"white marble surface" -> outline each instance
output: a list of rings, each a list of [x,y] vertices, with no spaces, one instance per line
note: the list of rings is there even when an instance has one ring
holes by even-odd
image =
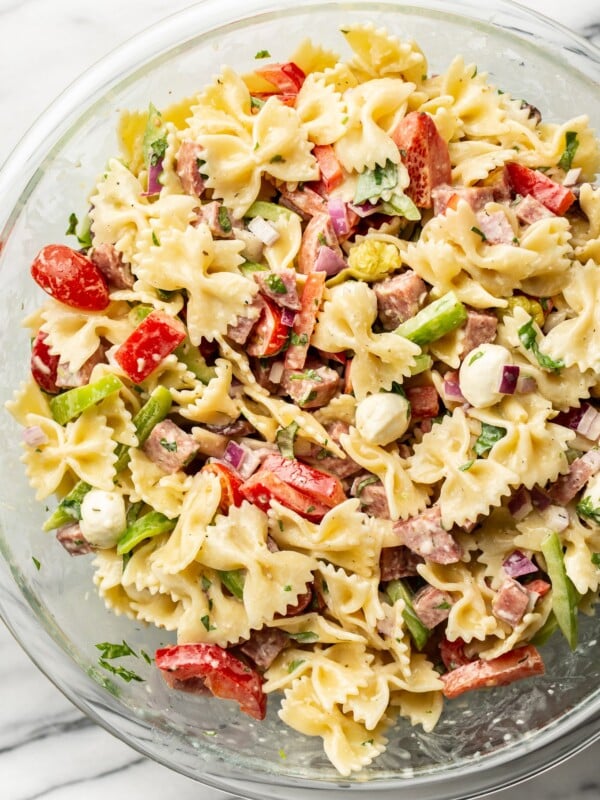
[[[83,717],[31,663],[0,622],[0,800],[81,800],[105,800],[109,798],[136,800],[162,800],[175,797],[181,800],[215,800],[222,795],[149,761]],[[0,158],[1,162],[48,103],[87,67],[133,34],[167,14],[192,5],[186,0],[0,0]],[[513,789],[493,795],[498,800],[563,800],[595,800],[600,797],[600,742],[564,764]],[[600,44],[600,5],[597,0],[528,0],[523,4],[549,16]]]

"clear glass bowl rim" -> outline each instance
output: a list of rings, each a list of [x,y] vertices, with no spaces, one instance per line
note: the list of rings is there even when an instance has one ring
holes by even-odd
[[[105,92],[133,71],[191,37],[252,17],[327,6],[347,8],[372,6],[421,10],[447,15],[462,15],[484,23],[495,24],[543,47],[534,36],[547,32],[564,61],[600,85],[600,49],[562,25],[511,0],[451,0],[425,0],[418,4],[385,0],[361,0],[354,2],[303,0],[297,3],[255,0],[242,11],[237,0],[203,0],[152,25],[105,56],[68,86],[35,122],[0,168],[0,196],[5,199],[0,210],[0,242],[10,234],[11,218],[19,212],[24,191],[43,159],[80,117],[83,109],[91,107]],[[18,590],[5,559],[0,559],[0,617],[23,649],[44,675],[83,713],[138,752],[213,788],[257,800],[280,798],[279,789],[284,788],[290,800],[305,797],[307,788],[319,800],[337,795],[337,787],[312,782],[309,788],[279,779],[267,785],[256,775],[243,781],[214,775],[199,775],[172,763],[139,734],[140,721],[131,721],[103,698],[77,692],[82,672],[59,643],[53,640],[36,619],[38,636],[35,646],[23,640],[21,622],[32,625],[32,607]],[[463,766],[447,775],[419,776],[374,784],[340,782],[339,789],[375,791],[383,797],[402,791],[406,800],[443,800],[465,800],[514,785],[558,764],[600,738],[600,697],[587,708],[581,708],[535,737],[535,741],[521,741],[515,752],[489,756],[473,773]]]

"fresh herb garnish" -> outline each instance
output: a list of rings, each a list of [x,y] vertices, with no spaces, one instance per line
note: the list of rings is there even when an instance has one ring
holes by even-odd
[[[479,358],[483,357],[484,353],[483,351],[478,351],[469,359],[468,364],[469,366],[476,362]]]
[[[132,681],[143,682],[144,679],[136,673],[121,666],[117,666],[101,658],[100,658],[98,663],[103,668],[111,673],[120,677],[126,682],[128,683]]]
[[[235,570],[218,571],[219,576],[223,585],[228,589],[233,596],[240,600],[243,600],[243,595],[245,579],[245,575],[244,570],[240,569]]]
[[[315,642],[319,640],[318,634],[314,632],[310,631],[303,631],[295,633],[288,633],[289,638],[291,638],[298,642],[303,643],[311,643]]]
[[[270,52],[265,49],[264,49],[257,51],[257,52],[254,57],[256,60],[261,59],[270,58],[271,56]]]
[[[287,294],[287,289],[284,282],[280,276],[274,273],[270,273],[269,275],[265,276],[265,282],[269,289],[271,291],[276,294]]]
[[[564,362],[561,360],[555,360],[540,351],[537,339],[537,331],[535,330],[533,316],[529,321],[518,330],[518,335],[521,342],[525,349],[530,350],[536,358],[541,367],[553,371],[558,371],[564,367]]]
[[[117,644],[106,642],[96,644],[95,647],[102,652],[102,658],[110,660],[123,657],[130,656],[138,657],[137,653],[123,640],[121,644]]]
[[[305,333],[299,335],[295,331],[291,331],[290,342],[293,345],[298,345],[303,346],[308,344],[308,335]]]
[[[565,148],[558,162],[558,166],[565,171],[567,171],[571,168],[573,160],[579,145],[579,142],[577,132],[573,131],[567,131],[565,135]]]
[[[487,238],[485,234],[478,227],[474,226],[471,229],[471,231],[481,237],[481,238],[483,242],[487,241]]]
[[[313,369],[307,369],[303,371],[295,373],[289,376],[289,380],[296,380],[300,381],[305,380],[310,380],[316,382],[322,382],[323,378]]]
[[[169,441],[165,438],[160,438],[160,444],[163,448],[169,452],[177,452],[178,447],[176,441]]]
[[[219,226],[223,232],[227,234],[232,231],[232,224],[230,220],[228,211],[225,206],[221,205],[219,208],[217,217]]]
[[[378,477],[374,475],[370,475],[362,480],[357,486],[355,492],[356,496],[359,497],[366,487],[370,485],[379,481]]]
[[[250,99],[251,103],[251,109],[259,110],[264,106],[265,102],[265,101],[260,98],[253,96],[252,95]]]
[[[211,625],[209,615],[204,615],[201,617],[201,621],[203,625],[208,632],[212,631],[216,629],[215,626]]]
[[[297,669],[304,663],[305,663],[305,659],[297,659],[292,661],[291,661],[288,666],[288,673],[294,672]]]
[[[459,466],[458,470],[463,472],[468,471],[473,465],[476,459],[472,459]]]
[[[474,445],[473,449],[477,456],[482,456],[490,450],[494,444],[500,440],[506,435],[507,431],[505,428],[482,422],[481,432]]]
[[[32,556],[32,560],[37,570],[39,571],[41,567],[41,563],[36,557]]]
[[[576,511],[578,515],[592,520],[596,523],[600,525],[600,507],[594,507],[590,496],[583,498],[576,506]]]
[[[283,163],[285,162],[285,158],[280,154],[276,154],[270,159],[270,163]]]
[[[279,428],[276,434],[276,441],[280,454],[285,458],[294,459],[294,443],[299,427],[298,422],[292,421],[288,426]]]
[[[152,231],[151,239],[154,246],[159,247],[160,245],[160,241],[155,231]]]
[[[593,553],[591,557],[591,559],[592,563],[596,566],[600,566],[600,553]]]
[[[90,220],[88,216],[85,217],[81,224],[78,232],[77,227],[79,223],[77,216],[74,212],[69,215],[68,227],[64,234],[69,235],[73,235],[77,237],[78,242],[83,249],[90,249],[92,242],[90,224]]]

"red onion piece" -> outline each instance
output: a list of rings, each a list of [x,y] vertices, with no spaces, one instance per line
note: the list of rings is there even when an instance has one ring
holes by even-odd
[[[519,375],[516,386],[516,392],[522,394],[531,393],[537,391],[537,383],[535,379],[531,376],[523,375]]]
[[[47,443],[48,439],[47,435],[39,425],[33,425],[35,426],[24,427],[22,434],[22,439],[25,444],[32,447],[36,447]]]
[[[160,181],[160,177],[163,171],[163,159],[158,159],[155,164],[150,164],[148,171],[148,180],[147,191],[143,193],[143,196],[154,196],[160,193],[162,187]]]
[[[248,224],[248,230],[256,236],[264,245],[269,246],[274,244],[280,237],[279,231],[267,220],[259,216],[257,216],[250,220]]]
[[[445,379],[443,383],[443,390],[445,395],[448,399],[455,400],[464,403],[465,399],[461,391],[460,386],[458,382],[450,379]]]
[[[262,462],[261,452],[248,449],[243,462],[238,470],[239,474],[242,479],[247,480],[260,466]]]
[[[600,435],[600,414],[590,405],[588,405],[576,428],[576,432],[583,436],[592,440],[597,440]]]
[[[327,203],[327,208],[336,236],[341,237],[347,236],[351,231],[348,218],[346,204],[339,198],[330,198]]]
[[[505,560],[502,565],[505,572],[511,577],[515,578],[535,572],[538,570],[537,566],[526,556],[520,550],[514,550]]]
[[[508,508],[511,514],[516,521],[519,521],[525,518],[533,509],[530,493],[524,486],[521,486],[511,498],[508,504]]]
[[[514,394],[520,372],[520,367],[515,365],[506,365],[503,367],[499,389],[498,391],[503,394]]]
[[[236,441],[230,440],[227,445],[223,456],[223,460],[237,471],[239,471],[246,457],[247,452],[246,448],[240,446]]]
[[[331,248],[326,245],[322,245],[319,250],[317,258],[314,265],[314,271],[323,271],[330,277],[335,275],[348,266],[342,256],[337,253]]]
[[[582,403],[580,407],[574,407],[569,409],[565,412],[561,412],[552,420],[554,423],[562,425],[572,430],[576,430],[585,412],[590,405],[587,403]]]
[[[281,319],[282,324],[288,327],[292,327],[296,316],[296,312],[289,308],[286,307],[282,308]]]
[[[368,202],[359,205],[353,204],[349,205],[350,210],[357,214],[361,218],[365,218],[379,212],[381,206],[377,205],[374,205]]]
[[[568,187],[574,186],[578,183],[580,176],[581,172],[581,168],[571,168],[566,174],[563,180],[563,186]]]

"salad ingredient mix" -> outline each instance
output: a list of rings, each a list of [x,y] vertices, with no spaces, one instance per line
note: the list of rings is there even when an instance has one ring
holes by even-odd
[[[600,146],[586,116],[549,123],[535,107],[512,96],[459,56],[435,75],[417,43],[364,24],[343,29],[348,58],[304,40],[286,62],[262,64],[244,76],[227,67],[194,97],[168,108],[126,112],[120,126],[122,152],[106,164],[88,199],[90,210],[76,244],[48,244],[32,259],[31,276],[48,297],[25,322],[32,335],[31,375],[7,406],[23,429],[24,464],[39,501],[55,494],[59,503],[44,524],[71,555],[93,557],[96,588],[110,610],[173,632],[175,642],[156,651],[155,664],[170,688],[237,701],[241,711],[260,721],[277,701],[281,720],[305,735],[322,737],[326,755],[342,776],[362,769],[384,750],[399,715],[430,732],[452,697],[543,675],[542,645],[553,631],[576,649],[579,613],[592,613],[600,582],[600,440],[598,329],[600,302]],[[127,680],[138,678],[113,662],[131,648],[100,644],[104,668]]]

